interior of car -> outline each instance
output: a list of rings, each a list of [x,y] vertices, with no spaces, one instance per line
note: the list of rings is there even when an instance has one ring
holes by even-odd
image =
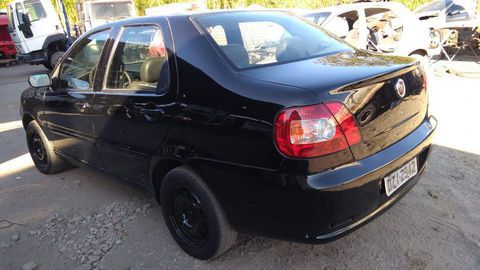
[[[367,49],[374,51],[389,53],[393,53],[397,47],[403,32],[403,26],[400,20],[397,16],[392,10],[383,8],[371,8],[365,9],[366,17],[366,21],[369,32],[368,45]]]

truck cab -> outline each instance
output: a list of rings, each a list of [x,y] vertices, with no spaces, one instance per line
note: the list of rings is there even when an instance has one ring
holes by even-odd
[[[26,63],[35,64],[42,64],[51,69],[67,48],[67,38],[56,12],[50,0],[14,0],[8,4],[7,10],[9,19],[9,32],[17,51],[18,59]]]
[[[133,0],[112,0],[108,1],[102,0],[87,0],[82,3],[77,3],[77,12],[81,20],[82,26],[84,32],[88,31],[98,26],[115,21],[129,18],[136,17],[136,12],[135,5]]]

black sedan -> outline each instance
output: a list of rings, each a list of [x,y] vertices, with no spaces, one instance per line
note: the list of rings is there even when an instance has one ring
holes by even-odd
[[[78,39],[50,74],[37,74],[29,78],[30,87],[21,96],[21,114],[26,131],[29,150],[37,168],[45,174],[59,173],[71,164],[79,166],[87,165],[134,182],[150,190],[161,204],[166,223],[174,238],[185,251],[196,258],[205,259],[221,255],[234,243],[237,232],[258,234],[287,240],[319,243],[334,239],[361,226],[399,200],[419,179],[426,166],[436,121],[428,112],[427,81],[422,67],[411,58],[375,55],[356,49],[306,21],[286,13],[274,11],[233,11],[199,14],[146,17],[122,21],[98,27]]]

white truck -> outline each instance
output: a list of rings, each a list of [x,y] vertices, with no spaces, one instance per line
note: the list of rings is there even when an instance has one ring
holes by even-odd
[[[86,1],[76,3],[76,6],[78,17],[80,21],[80,31],[83,33],[91,29],[104,24],[115,21],[129,18],[137,16],[135,5],[133,0],[111,0],[107,1],[103,0],[84,0]]]
[[[17,56],[20,61],[33,64],[42,64],[51,69],[67,49],[67,37],[59,20],[59,18],[50,0],[14,0],[8,4],[7,11],[9,18],[9,32],[17,51]]]

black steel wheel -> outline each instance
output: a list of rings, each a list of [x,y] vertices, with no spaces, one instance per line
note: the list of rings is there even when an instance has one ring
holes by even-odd
[[[36,121],[32,121],[27,125],[26,132],[26,137],[29,151],[33,161],[37,169],[41,172],[47,174],[52,174],[57,173],[66,169],[68,164],[63,160],[57,157],[55,153],[51,144]]]
[[[177,233],[181,237],[183,241],[194,247],[199,247],[205,244],[207,240],[208,230],[208,225],[204,210],[198,198],[186,186],[177,190],[176,194],[173,197],[173,202],[170,206],[173,208],[169,210],[169,218],[172,222]]]
[[[160,198],[164,219],[171,234],[182,249],[190,255],[199,259],[209,259],[219,256],[228,250],[232,246],[235,241],[237,233],[230,225],[219,203],[213,193],[198,175],[187,167],[182,166],[172,170],[167,174],[162,182],[160,189]]]
[[[30,136],[29,140],[31,141],[32,152],[31,153],[33,159],[37,161],[36,164],[37,164],[45,170],[48,165],[48,157],[46,151],[45,146],[40,136],[37,132],[33,132],[29,134]]]

